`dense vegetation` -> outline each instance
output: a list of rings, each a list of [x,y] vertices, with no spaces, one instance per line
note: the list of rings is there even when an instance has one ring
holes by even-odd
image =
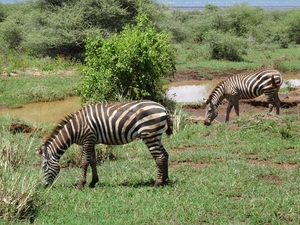
[[[163,188],[152,188],[155,171],[153,159],[142,142],[137,141],[125,146],[97,149],[99,163],[104,161],[104,165],[98,168],[101,175],[100,182],[95,189],[86,188],[82,193],[72,188],[80,174],[80,160],[81,148],[73,145],[61,159],[63,170],[52,188],[46,189],[40,188],[39,159],[34,150],[53,126],[52,124],[34,124],[0,115],[0,223],[15,224],[163,224],[241,224],[299,224],[299,169],[297,165],[299,160],[299,115],[266,116],[258,114],[242,117],[229,123],[205,127],[201,124],[191,124],[186,115],[178,105],[173,116],[176,133],[169,138],[163,137],[164,144],[170,155],[170,185]],[[166,52],[176,49],[175,61],[178,71],[189,70],[196,71],[198,76],[211,77],[210,71],[222,73],[228,69],[251,70],[265,66],[279,69],[283,72],[300,70],[300,10],[278,11],[268,11],[242,4],[224,9],[208,4],[203,11],[164,11],[165,7],[152,1],[126,0],[73,0],[38,0],[13,4],[0,4],[0,104],[15,107],[34,101],[49,101],[77,94],[82,81],[82,71],[87,71],[85,44],[90,45],[98,40],[107,47],[126,47],[126,43],[109,42],[124,32],[135,31],[138,41],[144,37],[142,31],[137,35],[136,15],[147,15],[155,29],[147,30],[160,42],[164,36],[171,46]],[[16,132],[10,128],[16,122],[33,128],[30,134]],[[158,68],[159,77],[166,75],[164,68],[173,68],[163,62]],[[120,57],[126,57],[125,52],[120,52]],[[137,74],[137,80],[145,81]],[[154,45],[148,44],[150,50]],[[108,157],[112,154],[117,157]]]
[[[207,48],[206,57],[210,58],[240,60],[242,55],[247,52],[247,48],[287,48],[291,43],[300,44],[300,13],[299,9],[284,11],[275,10],[267,12],[258,7],[254,7],[244,4],[236,5],[225,9],[215,6],[207,5],[203,11],[191,11],[187,12],[175,11],[165,13],[163,6],[152,1],[117,1],[109,2],[105,0],[97,1],[89,0],[67,1],[39,1],[11,4],[0,4],[0,34],[1,52],[10,49],[21,51],[28,54],[54,56],[58,55],[82,57],[84,49],[84,40],[88,34],[101,34],[104,38],[109,37],[113,34],[122,30],[126,24],[136,23],[134,19],[139,13],[143,13],[153,21],[159,30],[171,33],[174,41],[178,43],[186,42],[204,44]]]
[[[100,36],[94,37],[88,37],[86,41],[86,68],[84,71],[84,76],[80,85],[80,94],[83,102],[106,102],[117,101],[123,98],[135,100],[148,98],[149,99],[159,101],[164,95],[162,81],[162,75],[173,75],[175,68],[175,57],[174,50],[171,46],[169,37],[162,33],[157,33],[149,20],[145,15],[141,15],[136,18],[137,22],[136,26],[127,26],[118,34],[114,35],[111,39],[105,40]]]

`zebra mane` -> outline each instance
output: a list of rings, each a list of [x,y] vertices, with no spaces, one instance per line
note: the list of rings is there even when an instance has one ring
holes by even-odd
[[[215,86],[215,87],[211,92],[206,102],[207,103],[211,102],[211,101],[213,97],[216,93],[217,91],[216,90],[223,86],[223,84],[227,81],[225,80],[222,81]]]
[[[44,144],[45,142],[45,145],[49,144],[50,141],[53,140],[53,139],[59,132],[64,126],[65,125],[69,122],[69,120],[73,118],[74,114],[69,114],[63,118],[58,124],[59,125],[55,126],[46,138]]]

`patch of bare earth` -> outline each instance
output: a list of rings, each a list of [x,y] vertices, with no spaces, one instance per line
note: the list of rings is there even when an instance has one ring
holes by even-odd
[[[16,120],[10,124],[8,128],[9,131],[14,134],[19,133],[30,133],[39,131],[43,131],[42,130],[41,128],[37,128],[26,124],[21,122],[20,120]]]
[[[260,165],[273,166],[280,169],[287,170],[294,170],[298,168],[298,165],[297,164],[283,163],[282,164],[278,163],[274,163],[270,161],[266,160],[250,159],[249,162],[253,164]]]
[[[183,160],[179,161],[173,161],[169,162],[169,168],[173,168],[180,165],[186,165],[196,168],[200,168],[207,167],[212,165],[213,164],[204,162],[196,163],[190,160]]]

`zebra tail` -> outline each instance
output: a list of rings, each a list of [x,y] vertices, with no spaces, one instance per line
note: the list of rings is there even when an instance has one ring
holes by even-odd
[[[167,125],[166,134],[170,136],[173,132],[173,122],[170,117],[171,116],[167,115]]]
[[[273,87],[277,87],[281,85],[282,84],[277,85],[274,78],[274,75],[272,75],[271,79],[272,85]]]

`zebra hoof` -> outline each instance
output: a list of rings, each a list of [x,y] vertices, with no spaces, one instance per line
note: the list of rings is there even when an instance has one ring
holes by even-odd
[[[76,189],[81,190],[84,188],[84,185],[83,185],[79,183],[76,185]]]
[[[158,187],[167,185],[168,184],[168,180],[164,181],[165,182],[161,181],[156,181],[154,185],[154,187]]]
[[[89,188],[95,188],[95,184],[97,183],[92,182],[89,184]]]

